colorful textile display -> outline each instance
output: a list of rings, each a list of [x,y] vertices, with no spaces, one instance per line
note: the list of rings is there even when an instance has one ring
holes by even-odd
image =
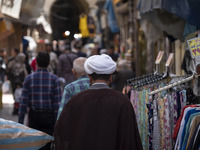
[[[132,89],[131,93],[130,100],[134,108],[136,115],[138,126],[139,131],[141,139],[142,139],[143,149],[148,150],[156,150],[160,149],[170,150],[174,148],[172,137],[174,129],[179,117],[181,116],[181,110],[186,106],[187,96],[187,90],[183,89],[184,90],[180,90],[174,89],[174,90],[170,92],[168,91],[164,91],[151,96],[148,95],[151,91],[165,86],[165,85],[166,84],[162,83],[161,84],[156,86],[157,85],[151,86],[153,85],[144,86],[140,88]],[[182,141],[184,142],[184,137]],[[186,141],[186,136],[185,139]]]

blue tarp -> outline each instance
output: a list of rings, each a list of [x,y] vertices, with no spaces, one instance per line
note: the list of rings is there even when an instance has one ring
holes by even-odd
[[[200,21],[199,17],[200,13],[199,8],[200,10],[200,0],[139,0],[138,7],[138,8],[142,15],[143,14],[152,11],[155,9],[163,9],[171,13],[175,14],[186,21],[186,22],[199,28],[200,28]]]

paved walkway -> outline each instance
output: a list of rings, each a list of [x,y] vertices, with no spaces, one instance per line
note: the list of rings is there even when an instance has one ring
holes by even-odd
[[[13,107],[14,100],[12,94],[3,94],[2,100],[3,102],[3,107],[4,108],[0,109],[0,118],[1,118],[14,121],[17,122],[18,120],[18,116],[16,115],[12,115]]]

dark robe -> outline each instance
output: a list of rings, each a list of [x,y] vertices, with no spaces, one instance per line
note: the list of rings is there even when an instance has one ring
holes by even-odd
[[[139,134],[134,111],[129,99],[124,95],[120,92],[109,89],[107,85],[101,85],[94,85],[90,87],[90,89],[80,93],[71,98],[71,99],[68,103],[64,108],[55,126],[54,133],[55,140],[56,150],[141,150],[142,148],[141,140]]]

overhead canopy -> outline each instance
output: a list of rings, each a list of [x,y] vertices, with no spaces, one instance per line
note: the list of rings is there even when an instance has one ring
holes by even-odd
[[[192,25],[196,26],[196,27],[200,28],[199,10],[200,6],[200,1],[194,0],[147,0],[139,0],[138,7],[138,8],[142,14],[152,11],[155,9],[163,9],[171,13],[175,14],[186,21],[187,22]]]
[[[146,19],[147,20],[153,24],[158,28],[159,28],[168,35],[173,36],[175,40],[176,39],[180,39],[182,40],[184,39],[183,35],[184,33],[185,21],[181,19],[175,15],[166,11],[158,9],[155,9],[155,10],[148,13],[144,13],[142,16],[142,19]]]
[[[186,21],[186,22],[199,28],[200,28],[199,10],[200,6],[200,1],[194,0],[147,0],[139,0],[138,7],[138,8],[142,14],[152,11],[155,9],[163,9],[171,13],[175,14]]]

